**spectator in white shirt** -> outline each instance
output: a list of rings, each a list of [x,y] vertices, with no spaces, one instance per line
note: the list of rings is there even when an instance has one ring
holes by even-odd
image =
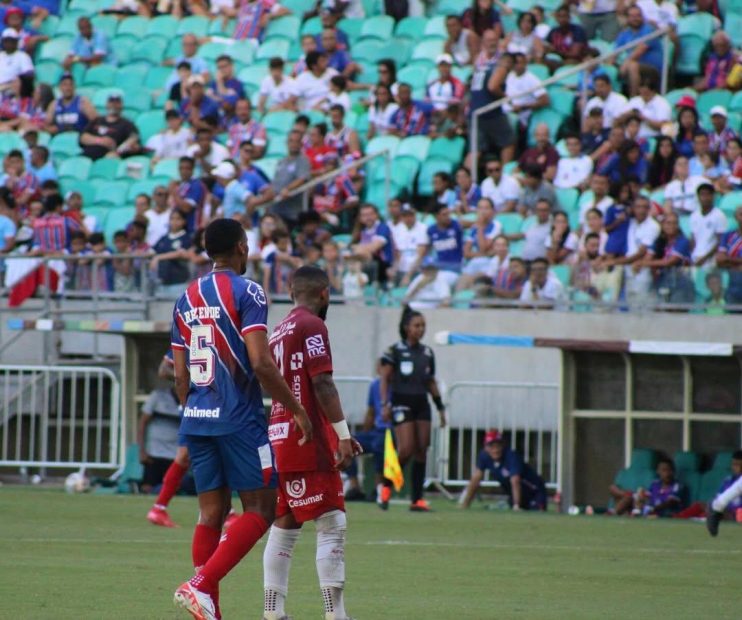
[[[398,109],[397,103],[393,100],[392,93],[389,86],[380,82],[374,90],[375,98],[374,102],[370,106],[368,112],[368,125],[367,139],[388,134],[392,125],[391,118]]]
[[[583,194],[580,201],[580,225],[584,228],[587,222],[586,217],[588,212],[592,209],[597,209],[604,218],[609,207],[614,203],[614,199],[609,195],[610,187],[610,183],[609,179],[606,175],[598,174],[594,174],[590,181],[590,191]]]
[[[332,77],[338,74],[336,70],[328,67],[328,59],[325,53],[314,51],[307,54],[306,59],[307,69],[296,78],[296,87],[299,100],[299,110],[319,109],[322,103],[330,93],[330,81]]]
[[[153,155],[151,163],[153,165],[162,159],[173,158],[178,158],[186,154],[192,135],[190,130],[184,127],[182,118],[176,110],[169,110],[165,112],[165,117],[167,125],[165,129],[149,138],[146,143],[146,148],[152,151]]]
[[[679,12],[676,4],[667,0],[637,0],[636,4],[641,10],[644,16],[644,20],[659,29],[669,27],[676,28],[678,22]]]
[[[510,175],[503,174],[502,169],[502,164],[497,158],[493,158],[486,162],[485,169],[488,176],[481,184],[481,191],[482,197],[489,199],[497,212],[510,212],[515,211],[520,195],[520,185],[516,179]]]
[[[394,249],[396,272],[400,286],[407,286],[417,271],[427,251],[428,240],[427,231],[425,225],[417,219],[417,213],[409,203],[403,203],[400,210],[400,222],[391,226]]]
[[[261,115],[267,112],[279,110],[296,110],[297,102],[297,93],[295,80],[290,77],[284,75],[284,61],[279,57],[275,57],[270,60],[269,65],[269,74],[262,80],[259,91],[258,109]]]
[[[450,72],[454,61],[450,54],[441,54],[436,58],[439,78],[429,83],[427,87],[427,97],[436,111],[441,112],[445,110],[452,103],[459,103],[463,101],[466,89],[463,83]]]
[[[410,283],[403,302],[415,310],[427,309],[450,305],[451,297],[451,287],[448,280],[438,268],[433,258],[427,257],[423,263],[421,273]]]
[[[512,112],[517,114],[522,127],[526,127],[533,111],[549,106],[550,101],[547,91],[541,87],[541,80],[534,74],[527,70],[528,64],[526,56],[521,53],[515,53],[513,69],[506,78],[505,89],[506,96],[514,98],[504,108],[506,112]],[[530,92],[534,88],[538,89]]]
[[[577,251],[579,247],[579,239],[575,233],[571,230],[566,212],[558,211],[552,215],[552,224],[550,234],[545,241],[546,252],[547,258],[551,264],[573,263],[577,257]]]
[[[213,130],[206,128],[202,128],[197,131],[196,136],[195,143],[190,146],[187,151],[187,156],[194,159],[200,172],[197,176],[201,174],[209,174],[212,168],[218,165],[224,160],[229,158],[229,150],[213,138]]]
[[[580,137],[575,134],[570,134],[565,139],[568,157],[561,157],[557,165],[557,170],[553,185],[558,188],[575,188],[581,191],[585,189],[588,185],[593,168],[593,161],[589,156],[582,153],[582,147]]]
[[[715,193],[714,186],[707,182],[703,182],[697,189],[697,193],[699,208],[690,215],[690,225],[692,248],[691,258],[695,266],[704,266],[710,263],[716,252],[722,235],[727,232],[728,224],[725,214],[718,208],[714,206]]]
[[[583,111],[583,118],[586,118],[592,108],[600,108],[603,112],[603,128],[610,129],[613,125],[614,121],[624,113],[627,102],[626,97],[619,93],[613,91],[610,76],[603,74],[598,74],[593,80],[594,89],[595,95],[588,100]]]
[[[675,212],[679,214],[695,212],[698,208],[697,193],[698,187],[703,183],[707,183],[710,181],[702,176],[690,176],[689,169],[689,160],[685,157],[681,156],[677,158],[674,167],[674,179],[665,186],[664,197],[664,209],[666,213]]]
[[[5,28],[2,32],[0,43],[2,47],[2,51],[0,51],[0,93],[11,89],[14,80],[22,75],[31,74],[34,70],[34,66],[32,61],[28,54],[18,49],[20,41],[20,36],[18,32],[12,28]]]
[[[560,299],[564,295],[564,290],[563,286],[559,280],[554,274],[550,272],[547,260],[541,258],[537,258],[531,263],[529,276],[528,280],[523,287],[520,297],[520,302],[548,302],[543,304],[538,304],[539,307],[543,305],[549,306]]]
[[[529,261],[546,257],[546,243],[551,231],[551,204],[548,200],[542,199],[537,201],[535,208],[535,222],[529,218],[526,222],[528,226],[523,233],[518,233],[510,236],[511,240],[525,239],[521,252],[521,256],[524,260]]]
[[[148,222],[146,234],[146,241],[149,246],[154,247],[158,240],[169,233],[169,222],[171,210],[168,204],[169,193],[165,186],[156,186],[153,192],[151,206],[143,213]]]
[[[638,134],[641,139],[659,135],[661,127],[672,120],[672,109],[668,101],[657,92],[656,80],[654,76],[644,76],[641,81],[639,87],[639,94],[628,101],[624,111],[619,120],[625,122],[631,116],[638,115],[641,121],[641,126]]]
[[[487,273],[494,248],[494,240],[502,232],[502,224],[495,219],[495,208],[490,199],[482,197],[477,204],[477,219],[473,227],[469,229],[463,250],[466,261],[462,275],[457,286],[460,290],[468,287],[473,279],[465,276],[471,276],[475,277],[481,274]]]

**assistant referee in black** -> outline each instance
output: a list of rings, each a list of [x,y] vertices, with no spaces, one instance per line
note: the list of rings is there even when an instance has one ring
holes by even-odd
[[[390,401],[382,403],[384,419],[393,423],[399,460],[402,467],[412,458],[412,490],[410,511],[430,512],[429,504],[422,498],[425,479],[427,451],[430,444],[431,430],[431,411],[428,399],[429,393],[439,413],[441,428],[446,425],[445,410],[435,377],[435,359],[433,351],[421,342],[426,326],[424,316],[406,306],[399,325],[400,340],[383,353],[381,360],[380,391],[382,398],[391,391]],[[385,480],[380,504],[383,509],[387,509],[391,493],[391,483]]]

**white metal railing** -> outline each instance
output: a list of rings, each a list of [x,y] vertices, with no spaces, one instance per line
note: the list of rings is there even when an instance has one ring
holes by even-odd
[[[670,28],[659,29],[615,49],[604,53],[599,56],[570,67],[558,75],[554,75],[545,80],[539,82],[538,86],[519,93],[515,96],[507,96],[492,102],[472,112],[471,142],[471,165],[474,184],[478,183],[478,160],[479,154],[478,145],[479,116],[501,107],[515,98],[534,93],[546,87],[563,81],[567,78],[580,72],[594,67],[607,61],[612,61],[619,55],[632,49],[641,44],[663,37],[663,68],[661,74],[661,93],[663,94],[667,91],[668,79],[670,50],[669,45],[669,38]]]
[[[108,368],[85,366],[0,365],[0,467],[79,468],[116,469],[122,466],[125,452],[124,438],[120,413],[120,382]]]

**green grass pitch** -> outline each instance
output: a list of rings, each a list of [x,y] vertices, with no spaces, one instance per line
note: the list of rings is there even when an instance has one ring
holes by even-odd
[[[662,617],[674,619],[739,618],[741,602],[742,526],[724,523],[718,539],[710,539],[703,526],[696,523],[534,514],[511,514],[475,508],[467,512],[438,500],[433,514],[410,514],[403,505],[394,505],[384,514],[371,504],[350,504],[347,555],[347,608],[358,620],[567,619]],[[190,574],[190,537],[197,512],[195,498],[175,498],[171,514],[182,527],[170,531],[150,525],[144,518],[152,497],[68,495],[61,491],[5,487],[0,492],[0,619],[182,619],[188,615],[173,609],[173,589]],[[222,606],[225,619],[260,619],[262,608],[262,542],[222,584]],[[322,619],[314,562],[315,540],[313,526],[309,523],[297,547],[292,570],[288,610],[296,620]]]

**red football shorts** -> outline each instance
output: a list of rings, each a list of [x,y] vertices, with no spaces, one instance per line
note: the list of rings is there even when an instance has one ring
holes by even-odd
[[[298,523],[313,520],[328,512],[335,510],[345,510],[342,483],[340,473],[336,471],[320,472],[312,471],[310,472],[293,472],[279,473],[278,496],[276,519],[291,512]]]

